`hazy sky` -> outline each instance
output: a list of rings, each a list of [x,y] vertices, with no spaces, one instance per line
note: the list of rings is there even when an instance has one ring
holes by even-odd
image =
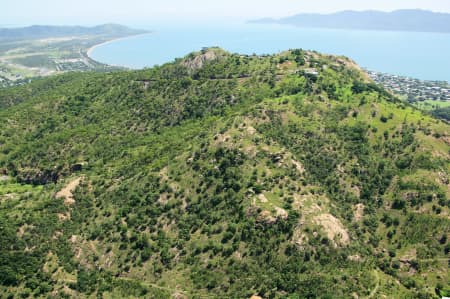
[[[0,25],[11,24],[30,24],[34,23],[47,24],[69,23],[76,24],[89,24],[109,22],[141,23],[146,22],[156,22],[166,20],[175,20],[210,21],[216,19],[221,21],[228,20],[241,20],[262,17],[281,17],[303,12],[320,12],[325,13],[348,9],[357,10],[377,9],[387,11],[404,8],[418,8],[446,12],[450,12],[450,0],[228,0],[224,1],[210,0],[128,0],[124,1],[114,0],[0,0]]]

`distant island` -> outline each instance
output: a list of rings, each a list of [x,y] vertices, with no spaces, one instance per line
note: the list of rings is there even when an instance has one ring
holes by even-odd
[[[71,26],[46,26],[38,25],[20,28],[0,28],[0,87],[22,84],[28,82],[30,78],[50,75],[70,71],[108,71],[118,68],[97,62],[89,57],[88,52],[94,46],[117,39],[136,35],[149,33],[149,31],[139,30],[116,24],[106,24],[93,27]]]
[[[266,18],[249,21],[249,23],[264,24],[281,24],[292,25],[302,27],[330,28],[339,29],[379,30],[396,31],[429,32],[450,33],[450,13],[439,13],[423,10],[412,10],[397,10],[392,12],[370,11],[345,11],[329,14],[319,14],[305,13],[279,19]]]

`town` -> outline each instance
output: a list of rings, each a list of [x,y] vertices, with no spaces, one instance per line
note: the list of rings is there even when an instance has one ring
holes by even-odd
[[[369,75],[376,83],[381,85],[395,94],[405,99],[410,103],[426,101],[428,100],[435,101],[450,101],[450,84],[445,81],[426,81],[413,78],[389,74],[366,70]]]

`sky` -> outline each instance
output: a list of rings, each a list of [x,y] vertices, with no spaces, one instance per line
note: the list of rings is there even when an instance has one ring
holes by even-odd
[[[450,0],[228,0],[224,1],[212,0],[120,0],[0,0],[0,26],[13,25],[52,24],[97,24],[111,22],[130,24],[161,22],[189,21],[194,22],[210,21],[245,20],[266,17],[281,17],[306,12],[329,13],[344,10],[374,10],[391,11],[397,9],[423,9],[450,13]]]

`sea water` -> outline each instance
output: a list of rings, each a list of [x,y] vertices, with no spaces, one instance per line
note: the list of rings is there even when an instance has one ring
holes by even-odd
[[[282,25],[236,24],[229,25],[205,25],[169,26],[146,26],[152,33],[120,40],[102,45],[92,50],[90,54],[93,59],[105,63],[124,66],[137,69],[166,63],[204,47],[219,46],[231,52],[246,54],[270,54],[294,48],[301,48],[307,50],[315,50],[323,53],[348,56],[365,68],[376,71],[413,77],[425,80],[445,80],[450,82],[450,34],[415,32],[344,30],[304,28]]]

